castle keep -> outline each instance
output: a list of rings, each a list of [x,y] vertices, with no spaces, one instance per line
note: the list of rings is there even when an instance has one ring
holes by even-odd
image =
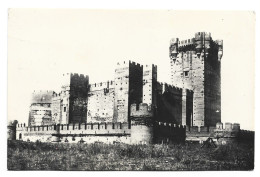
[[[217,122],[221,122],[221,79],[220,75],[221,65],[221,60],[223,53],[223,41],[221,40],[213,41],[210,33],[199,32],[196,33],[194,38],[180,41],[178,38],[173,38],[170,42],[170,51],[171,73],[171,84],[181,88],[185,92],[184,88],[192,90],[194,92],[193,107],[192,112],[192,116],[188,119],[183,113],[183,124],[190,126],[215,126]],[[184,96],[187,93],[183,93]],[[185,96],[184,99],[185,102]]]
[[[170,44],[171,84],[163,83],[157,81],[157,65],[142,65],[134,62],[128,61],[117,63],[115,70],[115,76],[113,80],[99,83],[89,83],[89,76],[69,73],[63,75],[62,79],[61,92],[57,93],[50,91],[33,93],[29,116],[28,127],[24,124],[18,124],[16,128],[16,139],[28,141],[73,142],[84,142],[88,143],[99,142],[109,143],[122,142],[132,144],[145,143],[167,143],[185,141],[186,135],[190,137],[203,135],[207,137],[219,134],[223,137],[226,131],[236,132],[240,125],[228,125],[229,129],[223,129],[220,124],[221,120],[221,107],[220,70],[223,47],[223,41],[213,41],[211,37],[210,33],[195,33],[195,38],[181,41],[177,38],[171,39]]]

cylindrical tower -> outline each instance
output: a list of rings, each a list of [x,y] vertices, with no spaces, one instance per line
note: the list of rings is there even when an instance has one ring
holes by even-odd
[[[152,144],[153,142],[153,125],[151,119],[152,118],[135,118],[131,120],[131,144]]]

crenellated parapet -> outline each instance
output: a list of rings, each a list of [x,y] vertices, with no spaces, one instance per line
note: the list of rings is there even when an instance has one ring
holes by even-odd
[[[52,96],[53,92],[52,90],[34,90],[32,94],[31,100],[31,104],[40,103],[51,103]]]
[[[124,67],[129,67],[129,65],[135,66],[142,67],[142,65],[133,61],[129,60],[127,60],[125,61],[117,62],[116,68],[117,66],[117,68]]]
[[[161,92],[162,95],[165,91],[166,92],[176,94],[180,94],[181,97],[182,92],[182,88],[180,88],[171,84],[170,84],[163,82],[157,82],[157,86],[160,93]]]
[[[218,122],[215,127],[211,126],[195,126],[189,127],[188,125],[186,129],[187,139],[189,140],[195,137],[204,139],[209,137],[216,138],[235,138],[237,137],[239,132],[240,132],[240,124],[236,123],[233,124],[228,122],[226,124],[225,122],[225,127],[223,127],[223,123],[222,122]]]
[[[130,128],[127,123],[115,123],[111,122],[109,123],[92,123],[58,124],[47,125],[35,126],[25,126],[25,124],[17,125],[16,135],[17,139],[17,140],[30,141],[58,142],[64,141],[63,137],[77,137],[86,137],[84,138],[93,137],[107,137],[122,136],[126,136],[126,137],[130,136]]]
[[[190,39],[182,40],[180,42],[179,38],[172,38],[170,42],[170,58],[175,62],[176,59],[179,53],[190,51],[192,51],[196,52],[197,57],[200,58],[201,54],[204,58],[204,56],[207,58],[211,50],[212,51],[217,50],[219,55],[218,60],[220,61],[221,57],[222,59],[223,51],[223,40],[219,40],[213,41],[211,35],[211,33],[201,32],[197,32],[199,33],[195,33],[195,37]]]
[[[186,137],[186,126],[174,124],[175,123],[164,122],[160,122],[156,121],[154,124],[154,143],[167,144],[179,142],[184,142]]]
[[[95,91],[107,89],[114,88],[115,83],[113,82],[115,81],[109,81],[105,82],[95,83],[89,85],[89,89],[90,93],[91,91]]]
[[[135,104],[132,104],[130,108],[130,117],[151,117],[149,118],[153,117],[153,109],[150,105],[149,107],[148,104],[144,103],[140,103],[139,105]]]
[[[52,99],[55,99],[60,98],[62,93],[60,91],[59,93],[53,92],[52,97]]]

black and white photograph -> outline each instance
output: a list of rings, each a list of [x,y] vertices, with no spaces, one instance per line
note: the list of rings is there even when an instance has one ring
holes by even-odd
[[[7,38],[8,85],[7,122],[7,171],[14,171],[253,171],[255,167],[254,69],[255,51],[255,11],[242,11],[222,10],[216,11],[160,9],[149,10],[131,9],[47,8],[9,8],[6,13],[8,13]]]

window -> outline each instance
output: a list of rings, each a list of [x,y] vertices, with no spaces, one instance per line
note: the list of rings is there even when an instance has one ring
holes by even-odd
[[[66,107],[64,107],[64,112],[66,112]]]
[[[188,71],[184,71],[184,76],[187,77],[188,77]]]

